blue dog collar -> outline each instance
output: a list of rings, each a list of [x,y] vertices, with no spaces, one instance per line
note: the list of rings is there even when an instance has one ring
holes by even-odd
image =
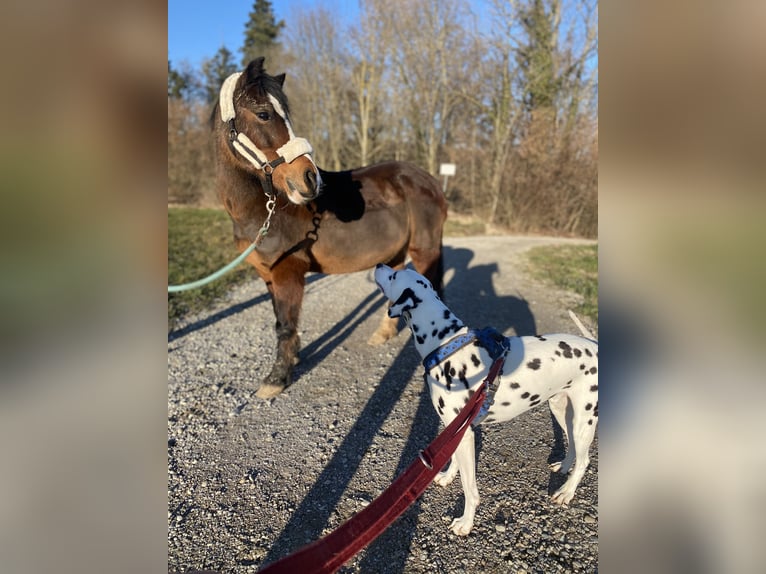
[[[509,347],[508,339],[491,327],[488,327],[480,330],[472,329],[466,333],[454,337],[427,355],[423,360],[423,365],[427,372],[435,366],[465,346],[476,340],[481,347],[487,350],[490,356],[493,361],[503,354]]]

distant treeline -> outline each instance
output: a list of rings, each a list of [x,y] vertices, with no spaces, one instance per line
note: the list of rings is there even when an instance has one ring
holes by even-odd
[[[473,215],[515,231],[597,236],[598,129],[597,4],[595,0],[491,0],[469,3],[458,0],[367,0],[362,3],[358,21],[349,24],[323,7],[298,13],[289,22],[275,22],[269,1],[257,0],[247,23],[239,62],[224,46],[197,70],[185,63],[169,63],[168,89],[169,201],[215,205],[208,119],[222,80],[255,55],[266,55],[266,67],[271,74],[287,72],[286,88],[296,132],[313,143],[317,163],[325,169],[340,170],[390,159],[412,161],[438,176],[440,163],[456,163],[456,175],[448,180],[447,194],[452,210]]]

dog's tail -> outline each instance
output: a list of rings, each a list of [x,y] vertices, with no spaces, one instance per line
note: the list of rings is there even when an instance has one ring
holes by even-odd
[[[573,321],[577,326],[581,332],[583,336],[590,339],[595,340],[595,338],[592,333],[588,330],[572,310],[568,310],[569,315]]]

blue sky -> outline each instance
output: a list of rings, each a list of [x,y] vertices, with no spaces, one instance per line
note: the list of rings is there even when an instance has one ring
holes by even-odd
[[[233,53],[237,62],[240,57],[238,51],[243,42],[244,27],[254,0],[168,0],[168,58],[176,68],[184,59],[197,68],[202,59],[212,57],[223,44]],[[355,19],[358,14],[358,0],[272,0],[272,4],[277,20],[284,20],[289,27],[291,19],[290,14],[303,9],[311,9],[317,6],[321,6],[344,18]]]

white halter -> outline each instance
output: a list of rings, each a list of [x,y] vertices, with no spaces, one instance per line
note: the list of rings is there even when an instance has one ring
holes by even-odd
[[[276,150],[278,158],[269,162],[265,154],[244,134],[236,130],[234,123],[236,115],[234,105],[234,90],[241,73],[240,71],[229,76],[223,83],[220,91],[219,104],[222,122],[229,124],[230,130],[229,137],[232,147],[257,168],[267,173],[271,173],[275,167],[284,162],[290,163],[299,156],[306,155],[313,164],[313,149],[310,143],[304,138],[295,137],[291,124],[285,112],[276,98],[269,94],[267,95],[275,110],[284,121],[288,131],[289,139],[285,144]]]

